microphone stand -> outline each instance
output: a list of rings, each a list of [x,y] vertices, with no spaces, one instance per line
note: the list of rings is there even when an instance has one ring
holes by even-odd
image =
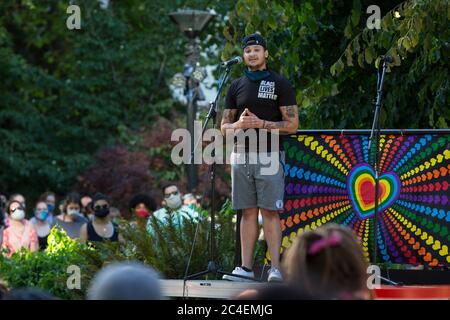
[[[379,206],[379,151],[380,129],[380,114],[382,99],[385,72],[387,68],[387,57],[382,57],[382,63],[381,80],[379,75],[380,71],[380,67],[378,71],[377,92],[375,104],[375,111],[373,123],[369,140],[368,147],[370,153],[372,143],[375,135],[375,146],[374,161],[375,183],[375,195],[374,218],[374,238],[372,259],[372,263],[375,264],[377,263],[378,250],[377,241],[378,224]]]
[[[384,81],[388,62],[392,62],[390,56],[381,56],[382,65],[380,78],[380,66],[378,70],[377,93],[375,103],[375,111],[374,118],[368,145],[368,149],[370,153],[373,140],[375,135],[374,167],[375,177],[375,192],[374,215],[374,233],[373,252],[371,260],[373,264],[377,263],[378,252],[377,237],[378,230],[379,210],[379,167],[380,153],[379,149],[380,131],[380,115],[382,100]],[[378,278],[382,281],[394,286],[400,286],[401,284],[379,275]]]
[[[249,280],[259,281],[253,278],[225,272],[219,269],[218,265],[215,261],[215,214],[216,210],[215,197],[215,190],[216,164],[214,160],[210,167],[211,196],[210,213],[210,258],[206,270],[190,275],[185,276],[184,281],[184,288],[187,280],[194,279],[210,273],[228,275]],[[191,152],[191,156],[190,163],[194,158],[194,154],[208,126],[209,121],[212,120],[213,129],[216,129],[216,118],[218,110],[218,100],[225,84],[228,80],[232,65],[226,65],[224,72],[220,77],[218,91],[214,101],[210,102],[210,108],[202,128],[202,132],[196,143],[194,148]],[[214,147],[212,153],[213,159],[215,156]]]

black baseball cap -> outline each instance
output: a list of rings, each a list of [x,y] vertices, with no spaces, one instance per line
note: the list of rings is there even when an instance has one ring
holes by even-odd
[[[242,41],[242,49],[244,49],[248,46],[253,45],[260,45],[266,49],[267,49],[267,47],[266,40],[259,34],[257,33],[246,36]]]

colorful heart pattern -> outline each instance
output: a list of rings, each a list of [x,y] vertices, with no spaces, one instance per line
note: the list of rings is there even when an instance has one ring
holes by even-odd
[[[353,167],[347,177],[347,188],[352,206],[356,214],[362,219],[371,218],[375,213],[375,171],[369,164],[363,163]],[[400,181],[397,174],[393,172],[385,172],[379,178],[379,193],[378,212],[382,212],[391,206],[399,196],[401,187]]]
[[[342,134],[339,130],[334,133],[321,134],[314,131],[304,134],[291,135],[284,140],[283,146],[286,153],[284,210],[280,211],[282,231],[282,249],[288,248],[297,235],[307,230],[318,228],[327,223],[333,223],[345,225],[352,229],[361,241],[364,255],[369,258],[376,243],[378,248],[378,262],[415,264],[450,267],[450,130],[419,134],[406,133],[395,135],[381,134],[379,143],[380,157],[379,169],[380,177],[379,216],[375,235],[374,203],[375,197],[375,176],[372,164],[374,160],[374,145],[368,150],[369,131],[363,134]]]

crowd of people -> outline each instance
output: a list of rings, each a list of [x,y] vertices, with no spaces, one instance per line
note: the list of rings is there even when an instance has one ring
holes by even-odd
[[[11,194],[8,198],[5,194],[0,195],[0,245],[4,256],[8,257],[23,248],[32,252],[46,249],[50,232],[53,227],[57,227],[65,231],[69,238],[78,239],[81,243],[111,241],[111,242],[124,241],[119,232],[118,223],[122,216],[119,210],[115,207],[108,196],[98,193],[92,196],[88,195],[81,196],[75,192],[68,193],[57,205],[57,199],[54,192],[45,192],[38,199],[32,208],[28,211],[26,197],[20,193]],[[159,209],[157,203],[151,196],[144,194],[137,194],[129,201],[129,207],[132,223],[141,223],[151,234],[152,230],[151,220],[156,220],[165,225],[171,219],[175,225],[181,227],[184,219],[189,218],[196,219],[198,215],[198,205],[195,197],[189,194],[183,197],[177,185],[173,183],[167,183],[162,187],[163,199]]]
[[[231,298],[239,300],[305,300],[314,299],[357,300],[368,300],[373,298],[372,292],[367,288],[367,262],[364,257],[361,245],[352,230],[347,227],[333,224],[329,224],[314,230],[303,232],[291,245],[282,259],[281,268],[285,278],[282,284],[268,284],[258,289],[248,289]],[[113,263],[105,267],[97,273],[89,285],[86,298],[92,300],[155,300],[168,299],[163,292],[160,274],[150,266],[134,261]],[[5,287],[0,286],[0,299],[31,300],[39,300],[58,299],[37,288],[19,288],[8,291]]]
[[[283,275],[283,283],[269,285],[259,290],[246,290],[232,298],[257,300],[270,299],[371,299],[372,295],[367,286],[367,263],[359,241],[352,230],[342,225],[327,224],[320,228],[302,233],[282,256],[279,272]],[[7,258],[23,248],[32,252],[46,249],[48,236],[54,226],[63,229],[70,238],[77,239],[82,243],[107,241],[118,242],[123,241],[119,231],[118,224],[122,215],[113,205],[108,196],[98,193],[92,196],[68,193],[60,203],[53,192],[46,192],[40,196],[32,208],[28,210],[26,199],[22,194],[0,195],[0,242],[3,255]],[[112,299],[166,299],[162,292],[159,273],[150,267],[137,262],[124,262],[110,264],[97,274],[90,285],[86,298],[95,300]],[[139,224],[152,234],[155,219],[164,225],[171,224],[178,227],[182,226],[184,219],[199,219],[198,203],[193,195],[183,196],[175,183],[170,183],[162,187],[163,202],[159,206],[151,196],[144,194],[135,194],[129,203],[132,224]],[[38,288],[17,288],[9,291],[0,284],[0,296],[4,299],[16,299],[35,300],[56,298]],[[27,209],[31,216],[27,217]]]

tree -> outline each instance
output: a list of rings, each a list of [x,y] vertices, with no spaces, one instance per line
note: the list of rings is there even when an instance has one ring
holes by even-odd
[[[185,112],[184,107],[173,101],[168,83],[173,75],[181,70],[185,60],[183,46],[186,40],[169,19],[168,13],[184,5],[202,9],[202,1],[150,0],[111,1],[108,9],[101,9],[97,1],[87,0],[75,1],[81,10],[81,29],[69,30],[66,26],[68,3],[49,0],[6,0],[0,2],[0,11],[7,13],[0,17],[0,89],[2,96],[0,103],[0,188],[11,192],[23,192],[33,199],[47,188],[63,194],[73,187],[77,177],[91,165],[98,150],[106,146],[118,143],[131,148],[136,136],[148,129],[154,122],[157,116],[182,118]],[[233,2],[206,1],[205,7],[216,7],[223,12]],[[204,37],[202,42],[206,48],[221,40],[214,37]],[[217,34],[222,27],[219,19],[211,25],[212,35]],[[215,52],[209,51],[206,60]]]
[[[450,32],[448,26],[450,18],[450,9],[449,2],[445,0],[431,1],[417,1],[411,0],[402,3],[386,13],[381,22],[382,30],[375,30],[365,29],[351,40],[344,52],[347,66],[353,66],[352,59],[357,57],[358,65],[364,69],[365,64],[378,66],[379,62],[378,53],[386,52],[395,59],[389,73],[390,92],[386,97],[387,110],[392,110],[390,117],[385,113],[385,125],[401,124],[407,128],[411,122],[415,127],[448,128],[450,121],[449,97],[450,93],[450,80],[449,71],[450,63],[449,46]],[[337,73],[339,69],[343,69],[345,64],[342,56],[331,68],[331,73]]]
[[[240,0],[230,15],[224,34],[228,41],[224,51],[225,58],[240,51],[238,44],[244,34],[259,31],[269,39],[270,67],[287,76],[296,89],[298,103],[300,107],[300,128],[331,129],[370,128],[372,121],[372,100],[375,96],[377,56],[390,52],[396,57],[396,67],[402,58],[401,68],[391,68],[386,83],[387,94],[381,116],[381,127],[398,128],[447,128],[449,119],[448,96],[448,50],[444,50],[448,45],[448,1],[377,1],[384,16],[381,30],[371,31],[366,28],[367,13],[366,9],[373,1],[354,0],[353,2],[329,0],[313,1],[286,1]],[[392,17],[394,7],[402,10],[402,19],[395,21]]]

